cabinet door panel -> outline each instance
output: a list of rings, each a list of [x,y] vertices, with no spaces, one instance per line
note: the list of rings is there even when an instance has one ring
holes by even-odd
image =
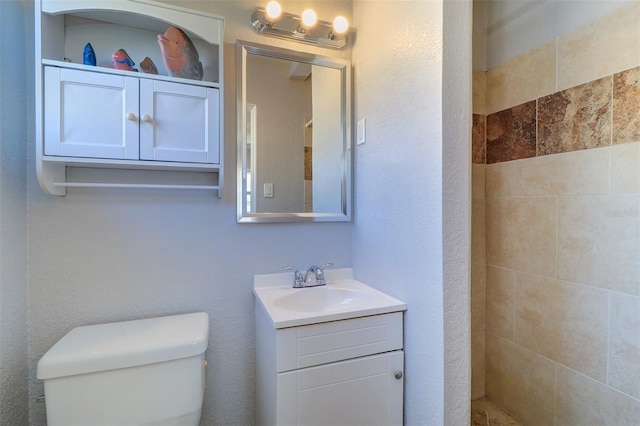
[[[134,78],[49,67],[45,67],[45,113],[44,146],[46,155],[122,159],[138,159],[138,125],[137,120],[139,91],[138,80]],[[132,120],[126,118],[129,113],[133,114]]]
[[[151,80],[141,80],[140,112],[142,119],[140,133],[140,158],[144,160],[153,160],[206,163],[219,163],[218,133],[219,129],[219,93],[217,89]],[[144,119],[148,114],[148,122]]]
[[[401,425],[403,421],[403,378],[397,379],[393,376],[395,371],[403,371],[403,351],[392,352],[278,374],[277,397],[277,424],[284,425]]]

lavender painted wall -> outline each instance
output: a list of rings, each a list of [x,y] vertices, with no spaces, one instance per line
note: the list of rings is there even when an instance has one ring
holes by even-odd
[[[21,426],[27,424],[27,322],[26,200],[25,196],[27,141],[27,99],[25,95],[27,76],[27,58],[20,54],[8,55],[7,51],[15,51],[16,46],[22,46],[26,31],[25,5],[16,0],[0,1],[0,55],[0,241],[0,343],[0,424]]]
[[[171,3],[225,16],[225,186],[220,200],[212,193],[197,191],[92,190],[84,189],[69,190],[66,197],[46,196],[36,183],[33,152],[29,158],[28,189],[30,334],[29,341],[30,369],[30,421],[33,426],[44,425],[44,404],[35,404],[32,399],[42,394],[43,384],[35,378],[35,366],[40,357],[71,328],[81,325],[204,310],[210,315],[210,328],[207,375],[202,425],[252,424],[254,417],[254,302],[252,292],[252,274],[279,272],[283,266],[292,264],[301,267],[330,261],[339,266],[351,266],[351,223],[306,224],[236,224],[236,78],[235,41],[240,39],[298,49],[306,47],[289,42],[257,36],[248,24],[250,12],[256,6],[255,2],[213,2],[203,1],[175,1]],[[351,18],[350,2],[310,3],[324,16],[340,12]],[[349,58],[349,51],[339,53]]]
[[[235,40],[240,39],[350,58],[351,50],[335,52],[257,36],[246,23],[254,1],[170,1],[226,17],[225,44],[225,188],[220,199],[198,192],[73,189],[63,198],[44,195],[35,180],[33,142],[30,138],[26,195],[28,202],[29,310],[30,424],[44,425],[44,405],[33,402],[42,392],[42,383],[35,378],[35,363],[52,344],[74,326],[200,310],[210,313],[211,325],[203,424],[252,424],[254,403],[254,344],[252,274],[278,272],[282,265],[332,261],[338,266],[354,266],[358,278],[409,302],[406,329],[406,424],[442,424],[447,421],[468,421],[468,408],[464,407],[468,382],[465,351],[465,279],[449,288],[448,281],[464,274],[465,254],[449,253],[443,239],[464,236],[464,214],[445,222],[443,212],[455,205],[464,207],[466,163],[458,163],[465,150],[443,148],[443,140],[466,141],[457,134],[467,123],[449,118],[450,131],[443,131],[444,112],[464,106],[465,85],[442,107],[455,79],[443,81],[443,68],[469,61],[464,55],[458,58],[457,47],[465,51],[464,42],[444,43],[457,26],[443,30],[443,20],[460,18],[441,1],[388,2],[380,1],[283,2],[284,10],[298,12],[312,4],[323,17],[343,12],[357,27],[354,49],[356,118],[367,117],[367,143],[356,150],[355,223],[239,225],[235,222]],[[444,305],[462,313],[453,324],[444,319]],[[452,276],[443,275],[443,267],[457,258],[462,266],[450,269]],[[398,32],[380,32],[381,24],[397,23]],[[463,346],[460,357],[450,357],[448,351]],[[31,28],[26,31],[27,51],[32,48]],[[451,202],[443,203],[443,194],[453,194]],[[458,382],[445,393],[452,376]],[[458,294],[460,307],[449,304]],[[450,226],[459,226],[458,234],[451,232]]]

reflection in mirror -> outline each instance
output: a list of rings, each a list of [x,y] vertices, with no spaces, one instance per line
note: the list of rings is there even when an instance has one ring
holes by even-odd
[[[257,106],[254,104],[247,104],[246,111],[246,134],[245,155],[247,160],[246,171],[246,198],[247,212],[250,213],[255,211],[255,202],[252,196],[255,188],[256,188],[256,152],[257,148],[256,139],[257,111]]]
[[[238,221],[243,222],[337,221],[350,220],[350,115],[350,67],[346,61],[242,42],[238,42]]]

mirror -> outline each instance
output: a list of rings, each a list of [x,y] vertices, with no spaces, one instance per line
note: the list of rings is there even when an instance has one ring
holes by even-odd
[[[351,126],[350,65],[348,61],[239,41],[237,45],[238,141],[238,222],[294,222],[317,221],[349,221],[351,217]]]

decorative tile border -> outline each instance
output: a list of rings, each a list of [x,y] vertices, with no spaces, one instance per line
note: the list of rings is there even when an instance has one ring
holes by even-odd
[[[486,115],[473,114],[472,135],[472,163],[477,164],[485,164],[486,162]]]
[[[613,105],[614,109],[613,122],[613,144],[627,143],[631,142],[640,141],[640,66],[632,69],[613,75]]]
[[[478,114],[473,115],[472,145],[473,163],[480,164],[489,164],[540,156],[596,148],[618,144],[640,141],[640,66],[619,73],[542,97],[486,116]]]
[[[486,144],[487,154],[486,159],[488,164],[532,157],[536,156],[536,101],[531,101],[487,116],[486,135]]]
[[[546,155],[607,146],[611,144],[611,125],[612,87],[611,76],[585,84],[561,91],[538,99],[537,103],[538,113],[537,121],[538,149],[538,155]]]

